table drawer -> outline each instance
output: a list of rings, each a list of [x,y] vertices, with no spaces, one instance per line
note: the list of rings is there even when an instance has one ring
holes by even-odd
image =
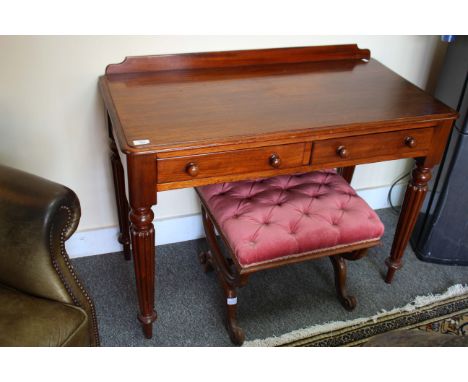
[[[296,144],[279,145],[266,147],[230,151],[218,153],[212,153],[181,157],[158,159],[158,183],[164,183],[190,180],[190,179],[259,172],[287,168],[298,167],[309,164],[311,143],[298,143]]]
[[[426,154],[430,148],[434,128],[427,128],[415,129],[350,137],[339,138],[320,141],[315,142],[312,155],[312,165],[318,164],[339,165],[343,162],[358,162],[362,159],[371,160],[387,160],[395,158],[412,157]]]

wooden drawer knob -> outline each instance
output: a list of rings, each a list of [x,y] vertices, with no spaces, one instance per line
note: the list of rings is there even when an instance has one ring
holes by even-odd
[[[187,163],[186,170],[187,174],[188,174],[193,177],[197,176],[199,172],[199,168],[197,164],[192,162],[188,164]]]
[[[349,152],[347,148],[344,146],[339,146],[337,149],[337,154],[342,158],[347,158],[349,156]]]
[[[281,164],[281,160],[279,156],[276,154],[272,154],[269,159],[269,162],[271,166],[275,168],[279,168]]]
[[[407,136],[404,141],[406,146],[411,147],[409,148],[414,148],[416,145],[416,141],[413,137],[409,136]]]

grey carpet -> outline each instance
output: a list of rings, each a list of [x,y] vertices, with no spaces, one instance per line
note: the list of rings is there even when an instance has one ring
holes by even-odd
[[[332,266],[327,258],[258,273],[251,277],[248,284],[239,291],[239,321],[246,333],[246,341],[278,335],[320,323],[370,316],[384,309],[388,310],[406,304],[418,295],[443,292],[449,287],[457,283],[468,283],[468,267],[439,265],[419,261],[409,247],[406,251],[404,267],[396,275],[392,285],[385,284],[383,279],[386,269],[384,262],[389,253],[397,218],[391,210],[386,209],[377,211],[386,227],[383,246],[371,250],[368,257],[355,262],[348,262],[348,290],[357,297],[358,305],[353,312],[346,312],[335,297]],[[154,327],[154,337],[150,340],[144,339],[140,326],[136,319],[137,303],[132,262],[125,261],[121,253],[79,258],[72,261],[79,275],[95,301],[102,346],[231,346],[224,324],[224,308],[222,291],[213,273],[204,274],[197,258],[200,248],[206,248],[204,239],[157,247],[157,271],[156,306],[159,315]]]

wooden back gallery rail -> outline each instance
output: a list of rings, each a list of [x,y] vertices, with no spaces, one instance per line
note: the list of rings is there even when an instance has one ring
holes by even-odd
[[[112,165],[120,228],[119,242],[123,244],[125,257],[130,260],[130,248],[133,252],[139,307],[139,318],[147,338],[152,337],[152,324],[156,318],[154,306],[155,260],[155,236],[152,207],[157,203],[157,192],[221,182],[249,179],[338,167],[346,179],[351,180],[355,165],[404,158],[415,158],[415,166],[407,189],[387,266],[386,282],[390,283],[395,273],[402,265],[402,257],[427,190],[427,184],[431,177],[431,168],[440,161],[457,113],[421,90],[370,57],[370,51],[353,45],[327,46],[130,57],[119,64],[109,65],[99,81],[101,93],[107,110]]]

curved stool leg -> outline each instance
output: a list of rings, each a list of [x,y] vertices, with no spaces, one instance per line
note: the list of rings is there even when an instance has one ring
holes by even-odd
[[[346,277],[347,269],[345,261],[340,255],[334,255],[329,257],[332,263],[334,269],[335,279],[335,285],[337,294],[340,301],[344,308],[349,311],[353,310],[356,306],[357,302],[355,297],[347,294],[346,287]]]
[[[204,207],[202,204],[202,219],[206,236],[210,250],[200,253],[199,258],[200,262],[204,267],[205,272],[215,269],[217,275],[224,292],[226,304],[227,312],[226,326],[231,340],[235,345],[240,345],[244,342],[245,336],[244,332],[239,326],[237,320],[237,299],[236,286],[242,285],[241,281],[245,284],[247,277],[240,277],[231,270],[232,261],[228,261],[222,254],[221,250],[216,240],[213,224],[207,215]]]
[[[244,341],[245,337],[244,331],[239,326],[237,320],[237,296],[235,288],[226,287],[225,289],[227,309],[227,328],[231,341],[236,345],[242,345]]]

